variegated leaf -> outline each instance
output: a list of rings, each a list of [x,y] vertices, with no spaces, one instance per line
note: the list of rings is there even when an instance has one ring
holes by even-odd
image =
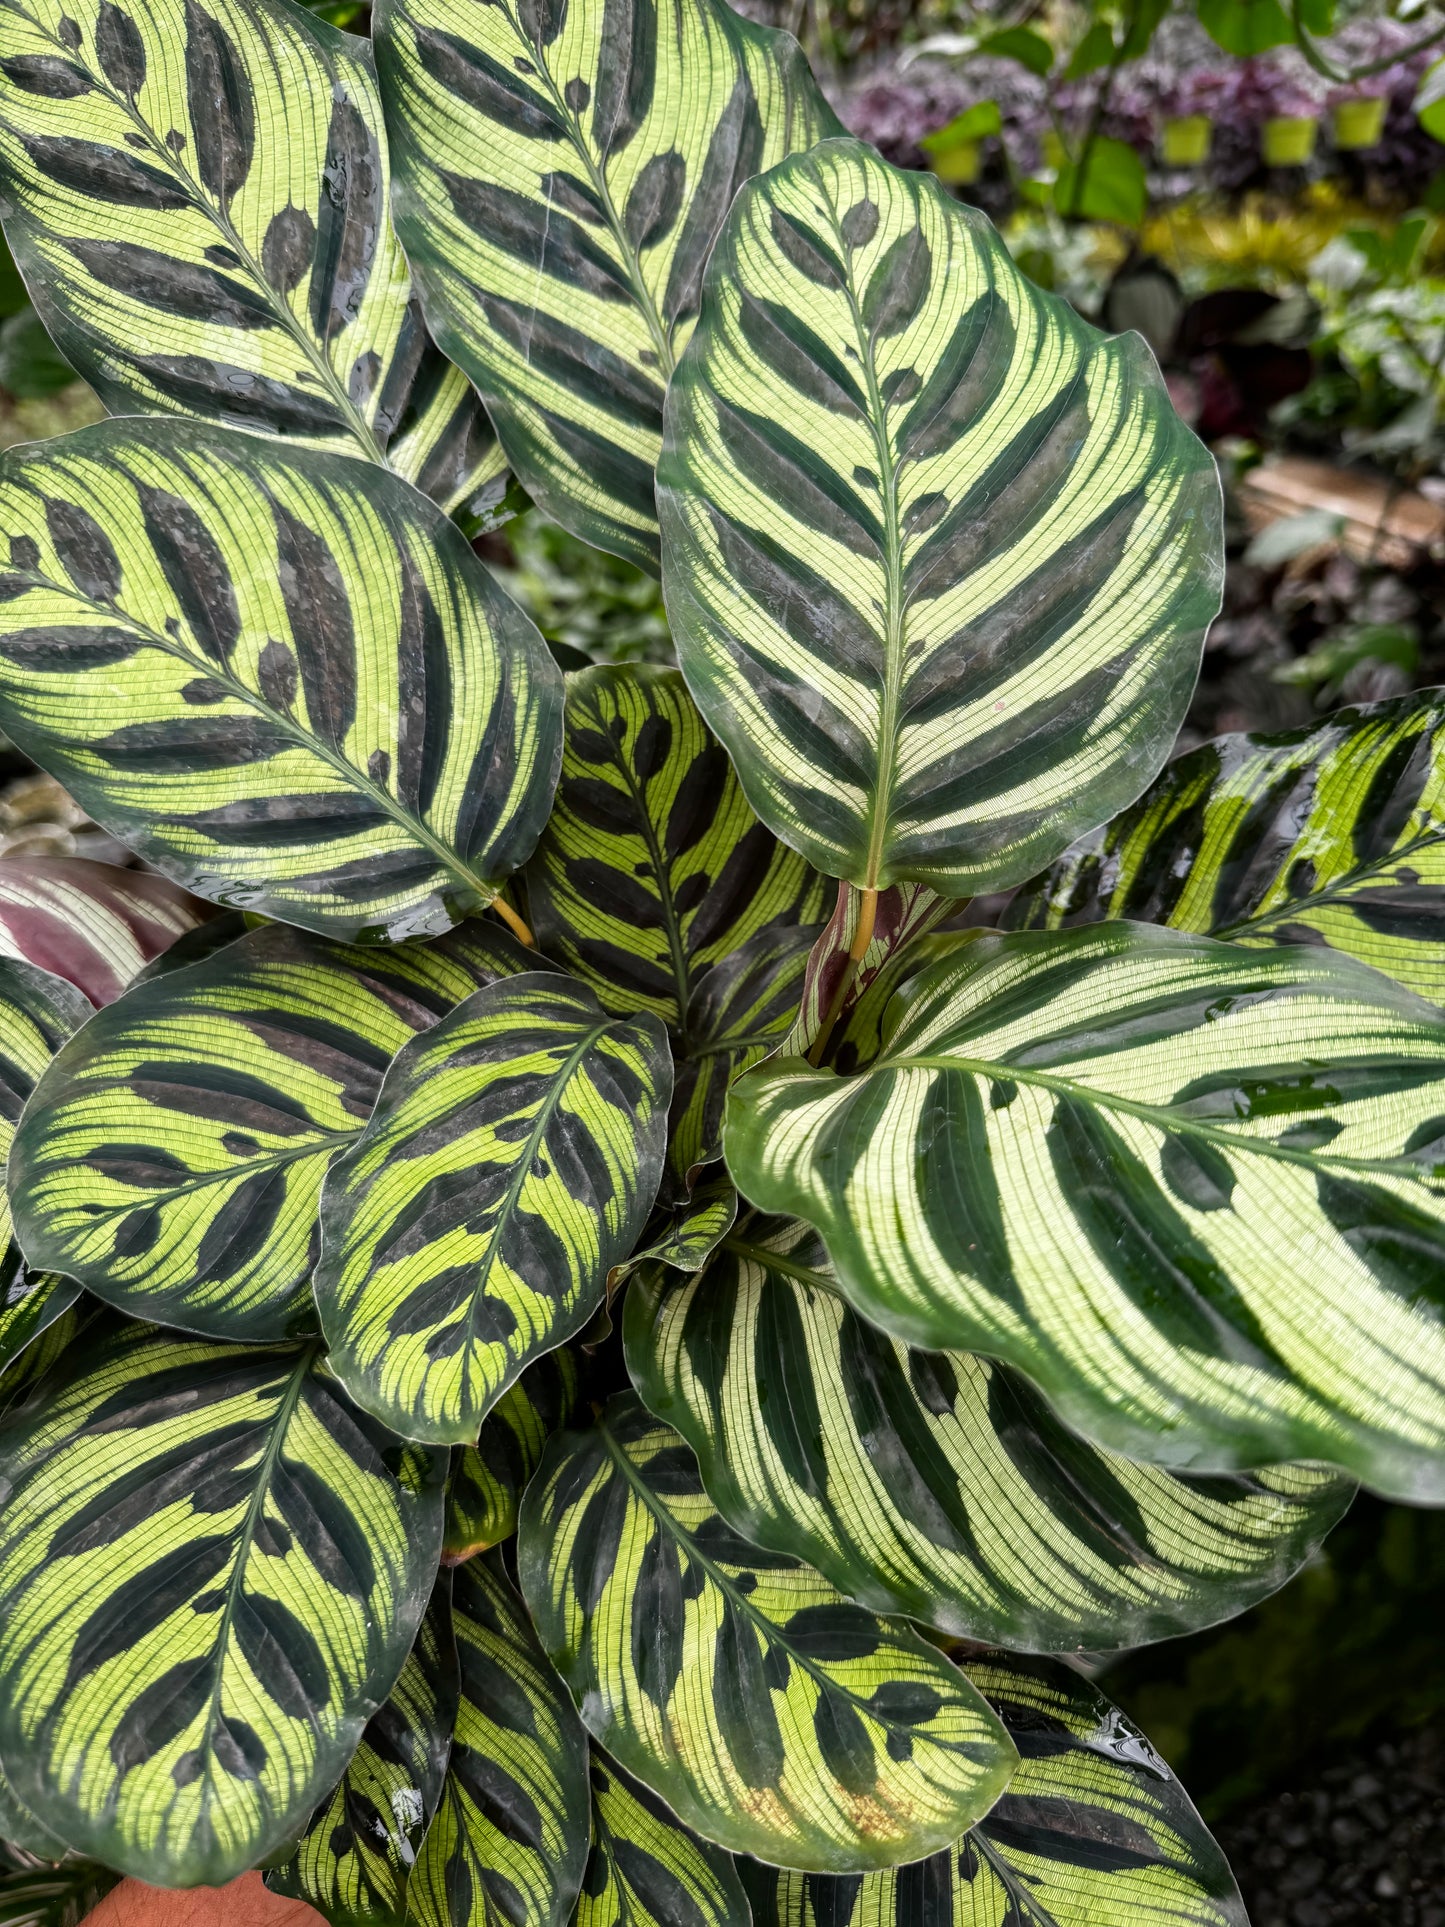
[[[809,1056],[815,1061],[833,1061],[844,1041],[836,1026],[847,1028],[849,1015],[884,971],[896,971],[905,952],[959,906],[920,884],[895,885],[871,898],[847,883],[840,882],[832,915],[817,939],[807,964],[800,1004],[794,1024],[778,1048],[785,1055]]]
[[[732,757],[758,815],[819,869],[867,890],[913,881],[955,898],[1015,884],[1141,790],[1164,761],[1194,686],[1204,632],[1218,607],[1222,564],[1220,489],[1212,458],[1175,415],[1156,366],[1139,336],[1104,337],[1022,276],[989,223],[927,176],[896,170],[859,142],[827,141],[741,190],[711,258],[701,321],[671,383],[657,487],[669,618],[688,685]]]
[[[590,542],[658,570],[658,538],[653,495],[665,387],[697,315],[704,264],[732,197],[747,177],[838,128],[791,37],[751,24],[718,0],[590,0],[476,9],[459,0],[384,0],[374,17],[397,178],[396,217],[435,336],[480,388],[516,474],[551,517]]]
[[[138,973],[185,934],[210,917],[210,908],[162,876],[84,859],[20,855],[0,860],[0,954],[19,958],[72,982],[97,1006],[113,1001]]]
[[[454,1446],[448,1486],[443,1561],[457,1565],[509,1538],[515,1530],[522,1493],[539,1463],[548,1437],[570,1421],[577,1401],[579,1377],[575,1355],[565,1346],[537,1359],[502,1395],[483,1422],[475,1445]]]
[[[631,1777],[594,1745],[589,1752],[592,1805],[591,1845],[574,1927],[752,1927],[749,1905],[730,1855],[696,1838],[656,1795]]]
[[[981,934],[908,981],[888,1008],[877,1061],[847,1081],[795,1059],[773,1060],[734,1087],[727,1130],[728,1163],[742,1191],[765,1209],[802,1217],[821,1231],[842,1291],[862,1315],[913,1345],[982,1351],[1026,1371],[1074,1429],[1129,1455],[1188,1470],[1220,1471],[1300,1457],[1337,1463],[1386,1493],[1415,1501],[1445,1496],[1445,1016],[1353,959],[1315,948],[1251,949],[1142,925],[1114,923],[1061,933]]]
[[[11,1159],[10,1179],[21,1243],[33,1262],[64,1273],[130,1314],[214,1336],[267,1342],[315,1328],[310,1278],[318,1254],[321,1184],[330,1161],[361,1134],[395,1052],[481,986],[530,967],[527,953],[503,931],[472,921],[430,946],[351,947],[276,925],[256,930],[201,962],[138,985],[97,1015],[57,1056],[30,1101]]]
[[[529,854],[549,808],[560,750],[561,680],[534,625],[500,590],[441,511],[387,472],[350,459],[199,425],[129,418],[11,452],[0,466],[0,537],[8,537],[9,572],[0,572],[0,725],[94,816],[156,866],[206,897],[349,940],[432,935],[493,900],[505,875]]]
[[[660,1795],[686,1826],[734,1851],[750,1851],[777,1863],[840,1871],[889,1865],[941,1847],[989,1809],[1010,1778],[1015,1752],[982,1701],[953,1666],[903,1622],[882,1619],[847,1601],[799,1558],[749,1546],[717,1514],[702,1488],[696,1461],[682,1439],[627,1394],[613,1400],[591,1431],[554,1437],[523,1503],[518,1542],[518,1572],[539,1635],[570,1687],[590,1732],[618,1762]]]
[[[614,1268],[610,1285],[613,1290],[639,1266],[653,1260],[689,1273],[698,1270],[733,1225],[738,1209],[737,1192],[721,1161],[706,1168],[698,1177],[690,1196],[682,1203],[660,1209],[646,1231],[642,1242],[622,1265]]]

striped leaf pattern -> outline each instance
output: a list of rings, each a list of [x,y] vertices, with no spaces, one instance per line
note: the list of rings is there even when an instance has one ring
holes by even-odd
[[[851,1880],[796,1873],[739,1861],[757,1927],[1103,1927],[1248,1927],[1247,1916],[1225,1859],[1162,1758],[1122,1713],[1086,1682],[1059,1664],[993,1654],[966,1661],[967,1674],[993,1705],[1018,1746],[1022,1761],[1012,1784],[990,1815],[955,1847],[919,1863]]]
[[[990,224],[927,176],[893,169],[860,142],[831,141],[784,163],[740,192],[711,256],[702,319],[670,385],[657,487],[669,618],[690,688],[731,755],[758,815],[821,870],[869,890],[908,880],[954,897],[1016,884],[1141,790],[1163,762],[1193,690],[1204,632],[1218,608],[1222,558],[1220,488],[1212,458],[1175,415],[1152,357],[1139,336],[1104,337],[1020,274]]]
[[[440,1574],[411,1651],[388,1698],[372,1716],[337,1788],[316,1810],[293,1858],[265,1875],[270,1891],[308,1902],[334,1927],[405,1927],[407,1884],[422,1841],[442,1796],[459,1702],[459,1671],[451,1614],[451,1574]]]
[[[751,1927],[750,1908],[731,1857],[699,1839],[679,1823],[666,1804],[594,1746],[589,1756],[592,1805],[591,1847],[575,1918],[575,1927]]]
[[[902,954],[959,906],[920,884],[894,885],[876,895],[870,905],[862,892],[845,882],[839,884],[833,912],[817,940],[808,962],[796,1020],[779,1049],[786,1055],[807,1056],[817,1048],[825,1061],[837,1061],[851,1013],[883,971],[896,968]],[[826,1049],[831,1036],[838,1038],[831,1050]],[[865,908],[872,920],[864,927]]]
[[[560,678],[534,625],[501,591],[442,512],[382,468],[197,424],[128,419],[13,452],[0,465],[0,537],[8,537],[9,572],[0,572],[0,725],[93,815],[161,870],[207,897],[349,940],[433,935],[492,900],[504,876],[530,853],[550,803],[560,749]]]
[[[682,1203],[660,1209],[639,1245],[624,1264],[613,1269],[612,1287],[640,1266],[651,1260],[687,1272],[698,1271],[732,1226],[739,1210],[737,1192],[721,1161],[701,1172],[689,1197]]]
[[[258,1350],[211,1343],[128,1322],[58,1366],[10,1416],[0,1440],[0,1473],[9,1495],[0,1522],[0,1758],[19,1798],[79,1851],[159,1885],[221,1884],[292,1839],[354,1752],[367,1720],[395,1683],[427,1603],[441,1540],[443,1459],[401,1444],[348,1404],[311,1346]]]
[[[355,948],[280,926],[260,928],[198,963],[138,986],[101,1012],[60,1052],[34,1093],[11,1159],[11,1182],[21,1241],[35,1263],[63,1272],[125,1312],[212,1336],[267,1342],[315,1328],[310,1278],[318,1254],[321,1186],[328,1164],[363,1130],[395,1052],[481,986],[527,967],[526,952],[503,932],[470,922],[432,945]]]
[[[476,1444],[454,1447],[447,1492],[443,1561],[456,1565],[509,1538],[515,1530],[522,1492],[539,1464],[547,1438],[570,1421],[578,1398],[579,1376],[574,1352],[564,1346],[536,1360],[499,1399],[482,1423]]]
[[[1037,1652],[1100,1651],[1178,1635],[1234,1615],[1279,1588],[1316,1548],[1353,1498],[1354,1484],[1317,1466],[1283,1466],[1252,1474],[1196,1481],[1103,1452],[1068,1433],[1026,1381],[971,1353],[914,1351],[858,1319],[839,1296],[818,1236],[798,1221],[754,1220],[729,1236],[703,1272],[691,1278],[651,1266],[630,1287],[625,1326],[629,1374],[647,1405],[695,1448],[708,1494],[733,1527],[761,1546],[802,1555],[851,1598],[966,1638]]]
[[[323,1251],[315,1289],[333,1366],[355,1398],[403,1435],[446,1443],[473,1443],[489,1410],[526,1365],[582,1329],[602,1296],[608,1271],[632,1249],[652,1207],[660,1178],[671,1067],[663,1026],[647,1013],[629,1022],[608,1016],[589,989],[551,972],[531,972],[480,990],[396,1056],[360,1141],[330,1168],[323,1194]]]
[[[117,1883],[119,1876],[91,1861],[73,1860],[62,1866],[28,1866],[0,1873],[0,1927],[77,1927]]]
[[[14,856],[0,861],[0,955],[18,958],[71,982],[96,1006],[113,1001],[142,969],[210,915],[209,908],[162,876],[85,859]]]
[[[1115,923],[1062,933],[981,934],[911,980],[892,1002],[876,1063],[848,1081],[788,1058],[749,1074],[732,1092],[727,1138],[729,1164],[742,1192],[765,1209],[802,1217],[821,1232],[844,1294],[861,1315],[912,1345],[982,1351],[1026,1371],[1074,1429],[1128,1455],[1196,1471],[1220,1471],[1294,1458],[1331,1461],[1400,1499],[1445,1498],[1445,1021],[1440,1011],[1351,959],[1320,949],[1253,950],[1143,925]]]
[[[460,1664],[461,1695],[443,1796],[410,1880],[408,1919],[419,1927],[457,1927],[458,1923],[525,1923],[525,1927],[568,1927],[579,1891],[588,1852],[587,1748],[585,1736],[565,1690],[540,1648],[525,1612],[493,1552],[471,1561],[454,1574],[453,1623]]]
[[[389,216],[390,167],[370,46],[276,0],[78,0],[7,0],[0,8],[0,192],[9,242],[48,330],[114,414],[172,413],[324,444],[391,466],[448,508],[500,499],[506,465],[475,391],[430,343]]]
[[[1009,905],[1008,922],[1014,928],[1061,928],[1117,917],[1152,922],[1250,944],[1319,943],[1357,957],[1436,1003],[1445,1003],[1445,698],[1438,689],[1336,712],[1320,727],[1275,736],[1238,734],[1221,737],[1171,763],[1139,802],[1077,844]]]
[[[838,128],[791,37],[750,24],[719,0],[555,0],[539,5],[512,0],[479,11],[462,0],[386,0],[373,14],[396,171],[396,218],[435,336],[481,391],[515,472],[551,517],[588,541],[658,572],[653,473],[661,440],[663,392],[697,315],[704,265],[733,195],[748,177]]]
[[[952,1840],[995,1802],[1014,1766],[1014,1749],[962,1674],[902,1621],[886,1621],[848,1602],[800,1559],[748,1545],[714,1511],[685,1442],[626,1393],[612,1401],[592,1431],[557,1435],[524,1499],[518,1545],[518,1574],[541,1639],[572,1691],[590,1732],[622,1766],[661,1796],[684,1824],[721,1845],[780,1863],[839,1872],[911,1860]]]

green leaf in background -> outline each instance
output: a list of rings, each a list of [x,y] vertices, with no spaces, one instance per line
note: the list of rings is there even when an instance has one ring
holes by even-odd
[[[861,1315],[915,1346],[982,1351],[1028,1373],[1070,1427],[1131,1456],[1194,1471],[1222,1471],[1292,1459],[1325,1459],[1391,1496],[1425,1503],[1445,1495],[1445,1015],[1354,960],[1320,949],[1253,950],[1143,925],[1107,924],[1060,933],[982,934],[909,981],[889,1006],[878,1061],[848,1081],[794,1059],[772,1060],[734,1087],[726,1132],[728,1164],[742,1192],[765,1209],[802,1217],[821,1231],[842,1292]]]
[[[1287,44],[1295,38],[1288,16],[1278,0],[1198,0],[1198,17],[1205,30],[1226,53],[1247,58]]]
[[[748,1902],[730,1855],[700,1840],[681,1824],[664,1803],[594,1746],[589,1750],[592,1803],[591,1845],[574,1927],[752,1927]]]
[[[394,1685],[426,1606],[441,1542],[443,1459],[399,1442],[346,1402],[312,1346],[258,1350],[213,1344],[129,1322],[62,1360],[0,1432],[0,1476],[9,1495],[0,1526],[0,1758],[18,1797],[76,1850],[157,1885],[223,1884],[292,1838],[349,1760],[369,1718]]]
[[[30,1103],[11,1158],[10,1178],[23,1246],[36,1263],[61,1271],[127,1313],[213,1336],[267,1342],[315,1328],[309,1278],[317,1256],[321,1185],[330,1160],[359,1137],[395,1052],[484,984],[528,968],[527,952],[501,930],[469,922],[432,945],[350,948],[281,926],[260,928],[198,963],[136,986],[93,1018],[53,1062]]]
[[[557,1435],[524,1499],[517,1547],[520,1581],[540,1637],[574,1694],[590,1732],[618,1762],[662,1797],[686,1826],[732,1850],[819,1869],[864,1869],[910,1859],[952,1840],[992,1805],[1013,1771],[1014,1750],[963,1676],[904,1622],[884,1620],[847,1601],[800,1559],[747,1545],[716,1512],[702,1489],[695,1459],[681,1438],[627,1393],[612,1401],[593,1430]]]
[[[1108,21],[1096,20],[1088,27],[1068,61],[1064,76],[1067,81],[1078,80],[1113,62],[1116,49],[1113,28]]]
[[[333,1367],[354,1397],[404,1436],[470,1444],[491,1407],[526,1365],[579,1331],[599,1303],[610,1268],[629,1254],[652,1209],[661,1173],[672,1072],[665,1032],[656,1017],[610,1018],[588,988],[551,972],[533,972],[481,990],[398,1054],[385,1079],[371,1119],[357,1144],[331,1167],[322,1196],[323,1251],[314,1286]]]
[[[0,725],[97,819],[155,866],[207,897],[349,940],[432,935],[492,901],[505,875],[529,855],[550,804],[560,750],[561,680],[534,625],[501,591],[442,512],[391,474],[343,455],[310,451],[198,424],[129,418],[10,452],[0,466],[0,538],[9,537],[9,572],[0,573]]]
[[[998,1653],[964,1661],[965,1672],[998,1713],[1022,1755],[1015,1778],[990,1815],[955,1847],[917,1864],[852,1880],[790,1872],[743,1859],[737,1862],[757,1927],[1043,1927],[1248,1927],[1247,1916],[1225,1859],[1163,1759],[1122,1713],[1085,1681],[1060,1664]]]
[[[996,57],[1013,59],[1040,78],[1051,72],[1054,60],[1054,48],[1044,35],[1025,27],[1016,27],[985,36],[979,43],[977,52],[980,57]]]
[[[568,1927],[587,1862],[588,1823],[587,1741],[565,1689],[541,1650],[523,1608],[493,1552],[459,1567],[453,1579],[453,1625],[460,1664],[460,1702],[442,1799],[410,1880],[408,1919],[418,1927],[455,1927],[455,1923],[527,1922],[527,1927]]]
[[[442,1796],[459,1702],[458,1658],[451,1617],[451,1574],[444,1571],[438,1578],[411,1651],[388,1698],[372,1716],[337,1788],[316,1810],[293,1858],[265,1875],[270,1891],[306,1901],[334,1927],[405,1927],[407,1883],[421,1843]]]
[[[1175,416],[1152,356],[1134,336],[1105,337],[1021,276],[990,224],[923,175],[895,170],[859,142],[831,141],[786,162],[739,194],[711,260],[703,319],[671,384],[657,493],[668,558],[664,589],[680,661],[705,718],[726,746],[758,815],[818,868],[867,890],[912,880],[954,897],[1015,884],[1143,787],[1165,758],[1194,685],[1204,630],[1219,606],[1220,489],[1212,457]]]
[[[90,1861],[73,1860],[62,1866],[19,1867],[0,1872],[0,1927],[77,1927],[117,1883],[120,1876]]]
[[[1438,1004],[1445,999],[1445,695],[1430,689],[1385,702],[1340,710],[1318,727],[1273,735],[1228,734],[1173,761],[1135,806],[1083,839],[1016,897],[1005,915],[1012,928],[1061,928],[1118,917],[1157,923],[1253,945],[1320,943],[1356,957]]]
[[[1128,143],[1097,134],[1090,139],[1079,162],[1066,162],[1059,170],[1054,189],[1054,204],[1060,213],[1080,219],[1109,222],[1132,228],[1142,222],[1147,206],[1147,179],[1143,157]]]
[[[541,1459],[548,1436],[571,1421],[578,1395],[578,1371],[574,1354],[564,1346],[536,1360],[500,1397],[481,1425],[476,1444],[454,1447],[447,1491],[443,1560],[450,1564],[461,1563],[510,1537],[515,1530],[521,1495]]]
[[[400,247],[391,232],[385,135],[370,46],[274,0],[227,0],[213,11],[196,0],[40,0],[0,11],[0,198],[8,236],[44,324],[62,352],[116,414],[173,413],[329,444],[392,466],[448,507],[504,486],[506,465],[476,394],[429,344]]]
[[[76,372],[56,347],[37,312],[29,306],[0,323],[0,387],[17,399],[33,399],[54,394],[76,381]]]
[[[572,5],[474,7],[461,0],[384,0],[373,16],[396,170],[396,217],[436,338],[479,387],[517,475],[550,517],[585,539],[657,572],[659,548],[653,493],[664,391],[697,314],[705,263],[723,217],[743,180],[838,128],[793,38],[746,22],[719,0],[673,0],[666,7],[574,0]]]
[[[1256,1474],[1196,1482],[1103,1452],[1068,1433],[1026,1381],[970,1353],[913,1351],[859,1320],[841,1299],[818,1236],[796,1221],[752,1220],[728,1236],[705,1270],[691,1278],[650,1266],[631,1284],[624,1327],[629,1375],[652,1412],[678,1429],[697,1453],[706,1490],[732,1526],[758,1545],[804,1556],[849,1597],[960,1636],[1032,1651],[1110,1650],[1174,1636],[1234,1615],[1278,1589],[1319,1544],[1353,1498],[1354,1484],[1319,1467],[1283,1466]]]

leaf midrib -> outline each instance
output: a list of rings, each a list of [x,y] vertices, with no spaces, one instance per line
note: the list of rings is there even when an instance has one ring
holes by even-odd
[[[1291,913],[1307,913],[1320,906],[1350,900],[1349,893],[1419,851],[1445,842],[1445,827],[1422,832],[1373,861],[1358,863],[1334,877],[1325,886],[1302,897],[1282,899],[1233,922],[1209,928],[1206,933],[1221,940],[1238,940],[1240,934],[1263,928],[1287,919]]]

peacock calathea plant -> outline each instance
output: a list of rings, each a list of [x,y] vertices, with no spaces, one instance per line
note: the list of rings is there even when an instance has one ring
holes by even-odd
[[[1365,1484],[1400,1499],[1445,1501],[1445,1025],[1441,997],[1442,699],[1429,692],[1270,741],[1226,739],[1164,768],[1220,594],[1219,483],[1136,337],[1105,338],[1020,277],[986,221],[841,134],[794,45],[708,0],[386,0],[370,47],[277,0],[2,0],[0,176],[7,235],[47,323],[113,416],[0,462],[0,724],[150,869],[0,868],[0,1115],[9,1180],[0,1370],[0,1919],[73,1923],[119,1873],[183,1887],[257,1868],[338,1926],[844,1927],[1245,1921],[1230,1873],[1169,1769],[1076,1661],[1218,1622],[1281,1586]],[[561,671],[467,540],[526,489],[573,534],[660,571],[679,664]],[[965,898],[1019,887],[1001,931],[966,926]]]

